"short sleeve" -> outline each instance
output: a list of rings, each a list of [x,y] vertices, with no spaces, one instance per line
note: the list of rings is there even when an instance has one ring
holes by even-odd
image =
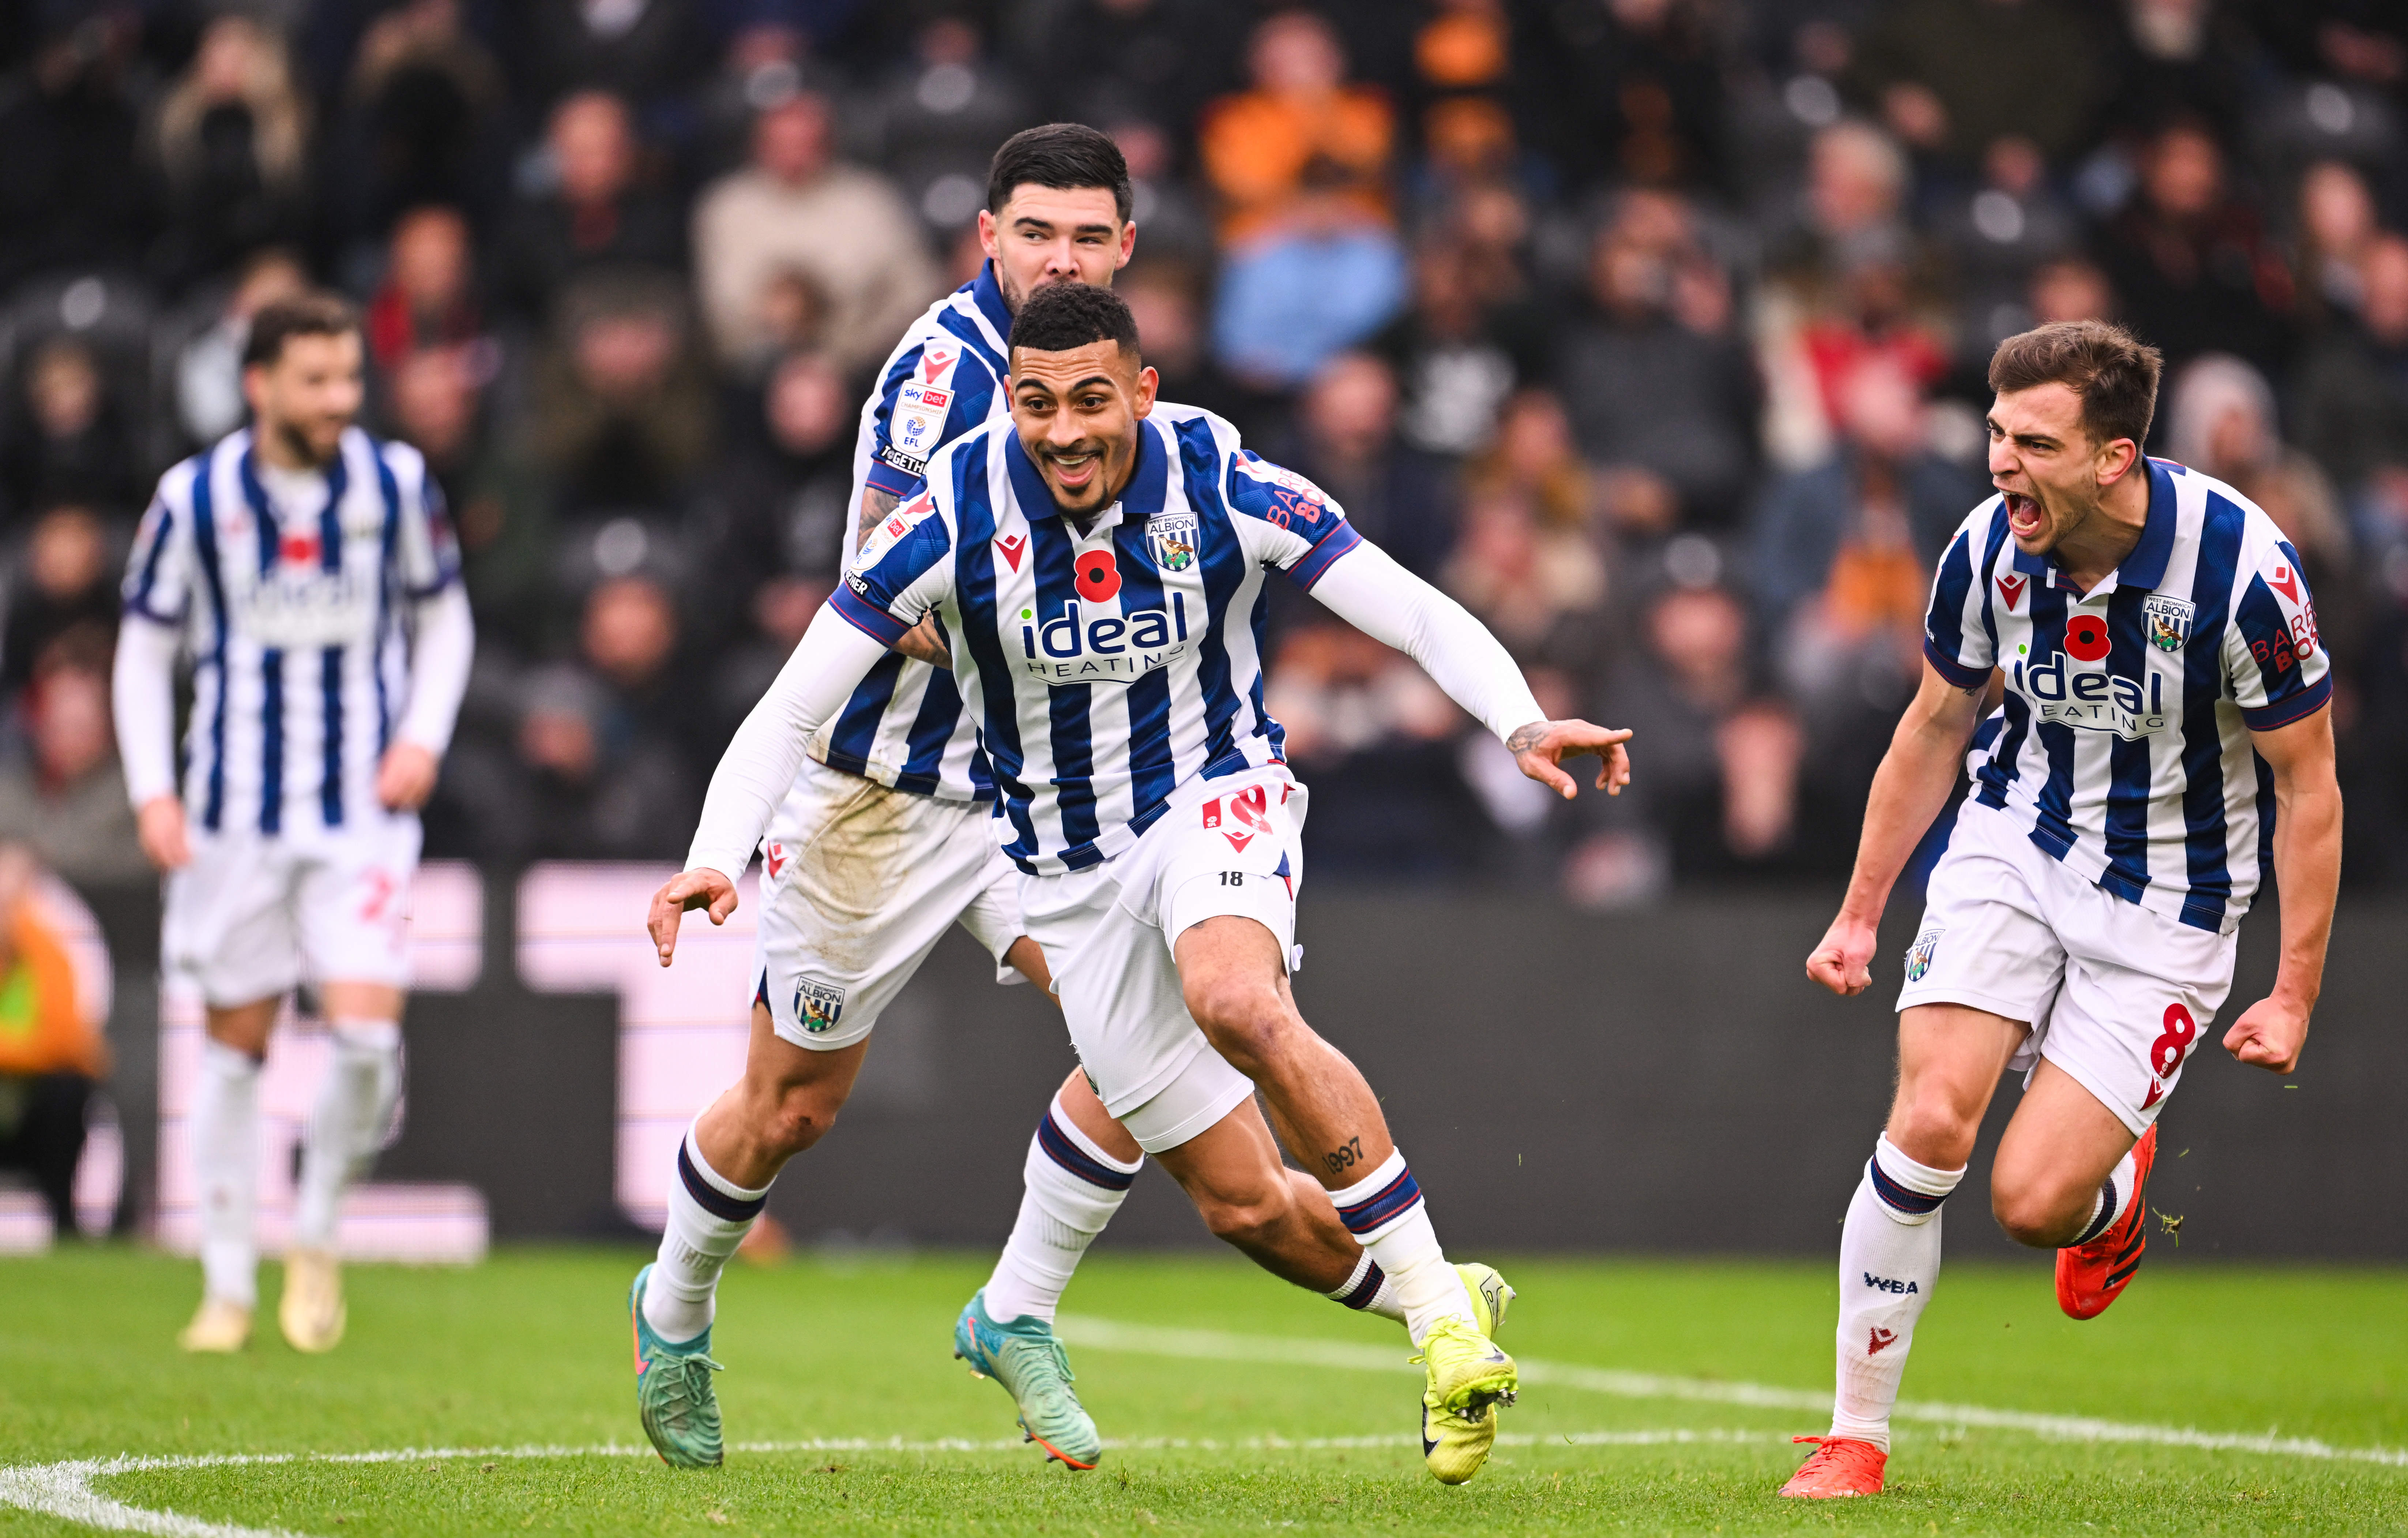
[[[944,444],[982,423],[991,409],[996,383],[985,364],[959,338],[940,335],[904,349],[894,360],[882,381],[879,397],[865,427],[870,437],[866,488],[903,498],[924,475],[928,462]]]
[[[1363,542],[1339,505],[1308,479],[1240,447],[1230,457],[1225,495],[1231,511],[1239,516],[1250,549],[1260,560],[1283,571],[1308,591],[1338,558]]]
[[[831,599],[839,615],[874,639],[891,647],[948,594],[953,574],[951,529],[938,510],[934,494],[922,484],[872,531],[853,568],[845,575]]]
[[[194,541],[190,489],[192,477],[199,472],[197,465],[176,467],[164,478],[138,526],[130,555],[123,589],[124,610],[167,625],[180,625],[187,610],[193,575]]]
[[[406,445],[380,442],[377,447],[381,495],[387,499],[387,516],[394,522],[391,555],[402,592],[413,601],[431,597],[458,579],[461,569],[458,544],[440,485],[430,473],[422,455]]]
[[[2255,567],[2243,577],[2225,640],[2225,663],[2230,694],[2253,731],[2272,730],[2311,715],[2329,699],[2333,683],[2329,657],[2321,642],[2313,598],[2300,571],[2296,551],[2286,540],[2269,541]]]
[[[1977,554],[1976,540],[1988,520],[1978,514],[1962,526],[1950,542],[1937,566],[1925,625],[1925,654],[1934,670],[1954,686],[1969,690],[1985,685],[1996,664],[1996,647],[1978,579],[1979,567],[1987,563]]]

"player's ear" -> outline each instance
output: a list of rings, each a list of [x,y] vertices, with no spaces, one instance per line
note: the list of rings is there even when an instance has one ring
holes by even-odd
[[[1140,420],[1149,415],[1157,395],[1159,381],[1156,370],[1149,365],[1140,368],[1137,377],[1134,394],[1135,414]]]
[[[990,258],[997,256],[998,239],[997,233],[998,227],[996,214],[989,209],[982,208],[977,213],[977,224],[981,247],[984,254]]]
[[[1114,265],[1115,271],[1126,266],[1133,255],[1137,227],[1133,219],[1123,222],[1120,233],[1118,252]]]
[[[2119,438],[2103,446],[2097,460],[2098,481],[2102,487],[2116,482],[2141,462],[2140,446],[2130,438]]]

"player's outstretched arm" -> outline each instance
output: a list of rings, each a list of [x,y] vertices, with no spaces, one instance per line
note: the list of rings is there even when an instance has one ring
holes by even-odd
[[[823,607],[780,673],[737,731],[712,776],[683,873],[660,888],[652,902],[646,924],[663,966],[671,964],[681,914],[689,908],[707,908],[713,924],[723,924],[738,905],[735,884],[748,864],[775,808],[799,771],[809,740],[843,705],[867,673],[888,653],[885,643],[859,630],[831,604]]]
[[[1312,585],[1313,596],[1362,632],[1411,655],[1445,693],[1506,743],[1525,774],[1569,798],[1576,793],[1575,781],[1559,767],[1563,759],[1596,754],[1602,761],[1597,787],[1616,795],[1628,781],[1627,730],[1603,728],[1584,721],[1548,721],[1503,644],[1461,605],[1394,561],[1386,553],[1364,541],[1337,558]]]
[[[1872,784],[1853,873],[1841,911],[1805,964],[1808,978],[1845,997],[1867,989],[1878,923],[1892,885],[1953,791],[1964,751],[1981,712],[1989,680],[1969,690],[1949,682],[1927,662],[1921,685],[1898,726]]]
[[[2253,747],[2272,769],[2276,799],[2273,848],[2274,875],[2281,898],[2282,950],[2275,985],[2269,996],[2244,1011],[2226,1034],[2223,1044],[2238,1060],[2286,1075],[2296,1068],[2320,989],[2340,872],[2343,804],[2337,782],[2329,705],[2300,720],[2272,730],[2252,733]]]

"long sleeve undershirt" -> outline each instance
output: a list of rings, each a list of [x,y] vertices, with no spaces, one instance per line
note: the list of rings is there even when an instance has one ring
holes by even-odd
[[[710,869],[737,882],[800,768],[809,741],[843,705],[887,648],[842,618],[831,604],[823,608],[770,687],[739,727],[711,778],[686,869]],[[1471,614],[1375,547],[1364,544],[1335,560],[1311,590],[1317,598],[1367,634],[1412,655],[1447,694],[1500,739],[1544,716],[1509,654]]]

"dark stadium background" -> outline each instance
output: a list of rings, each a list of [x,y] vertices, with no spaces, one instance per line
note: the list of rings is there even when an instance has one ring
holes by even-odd
[[[426,451],[456,514],[480,638],[475,682],[428,825],[428,854],[482,869],[486,966],[476,988],[413,1006],[410,1129],[384,1173],[481,1186],[497,1237],[611,1230],[616,1002],[532,993],[509,967],[517,875],[535,861],[677,861],[719,748],[831,586],[859,400],[904,321],[971,271],[986,158],[1018,126],[1070,117],[1114,133],[1138,176],[1138,258],[1121,277],[1169,397],[1217,409],[1498,631],[1554,709],[1638,729],[1633,794],[1552,805],[1405,662],[1296,600],[1273,606],[1271,706],[1315,795],[1300,997],[1329,1035],[1364,1060],[1455,1235],[1493,1246],[1820,1251],[1885,1093],[1887,1012],[1810,993],[1798,967],[1838,894],[1873,765],[1916,675],[1924,576],[1943,535],[1982,494],[1983,365],[1994,341],[2040,320],[2111,315],[2167,352],[2153,448],[2234,482],[2274,516],[2301,553],[2330,650],[2349,837],[2331,981],[2296,1090],[2203,1053],[2171,1119],[2193,1242],[2230,1254],[2408,1255],[2408,1156],[2396,1131],[2408,924],[2408,19],[2396,5],[2283,0],[1359,0],[1287,9],[1225,0],[16,0],[0,10],[0,834],[31,841],[93,904],[117,953],[116,1102],[131,1171],[121,1222],[146,1223],[158,1108],[155,908],[103,723],[118,567],[157,473],[239,422],[235,366],[245,314],[304,281],[346,291],[366,310],[374,426]],[[1057,1023],[949,946],[902,1010],[843,1127],[779,1186],[790,1229],[988,1243],[1007,1225],[1026,1127],[1068,1057]],[[1153,1176],[1123,1239],[1202,1240]],[[2246,927],[2242,991],[2269,973],[2271,910]]]

